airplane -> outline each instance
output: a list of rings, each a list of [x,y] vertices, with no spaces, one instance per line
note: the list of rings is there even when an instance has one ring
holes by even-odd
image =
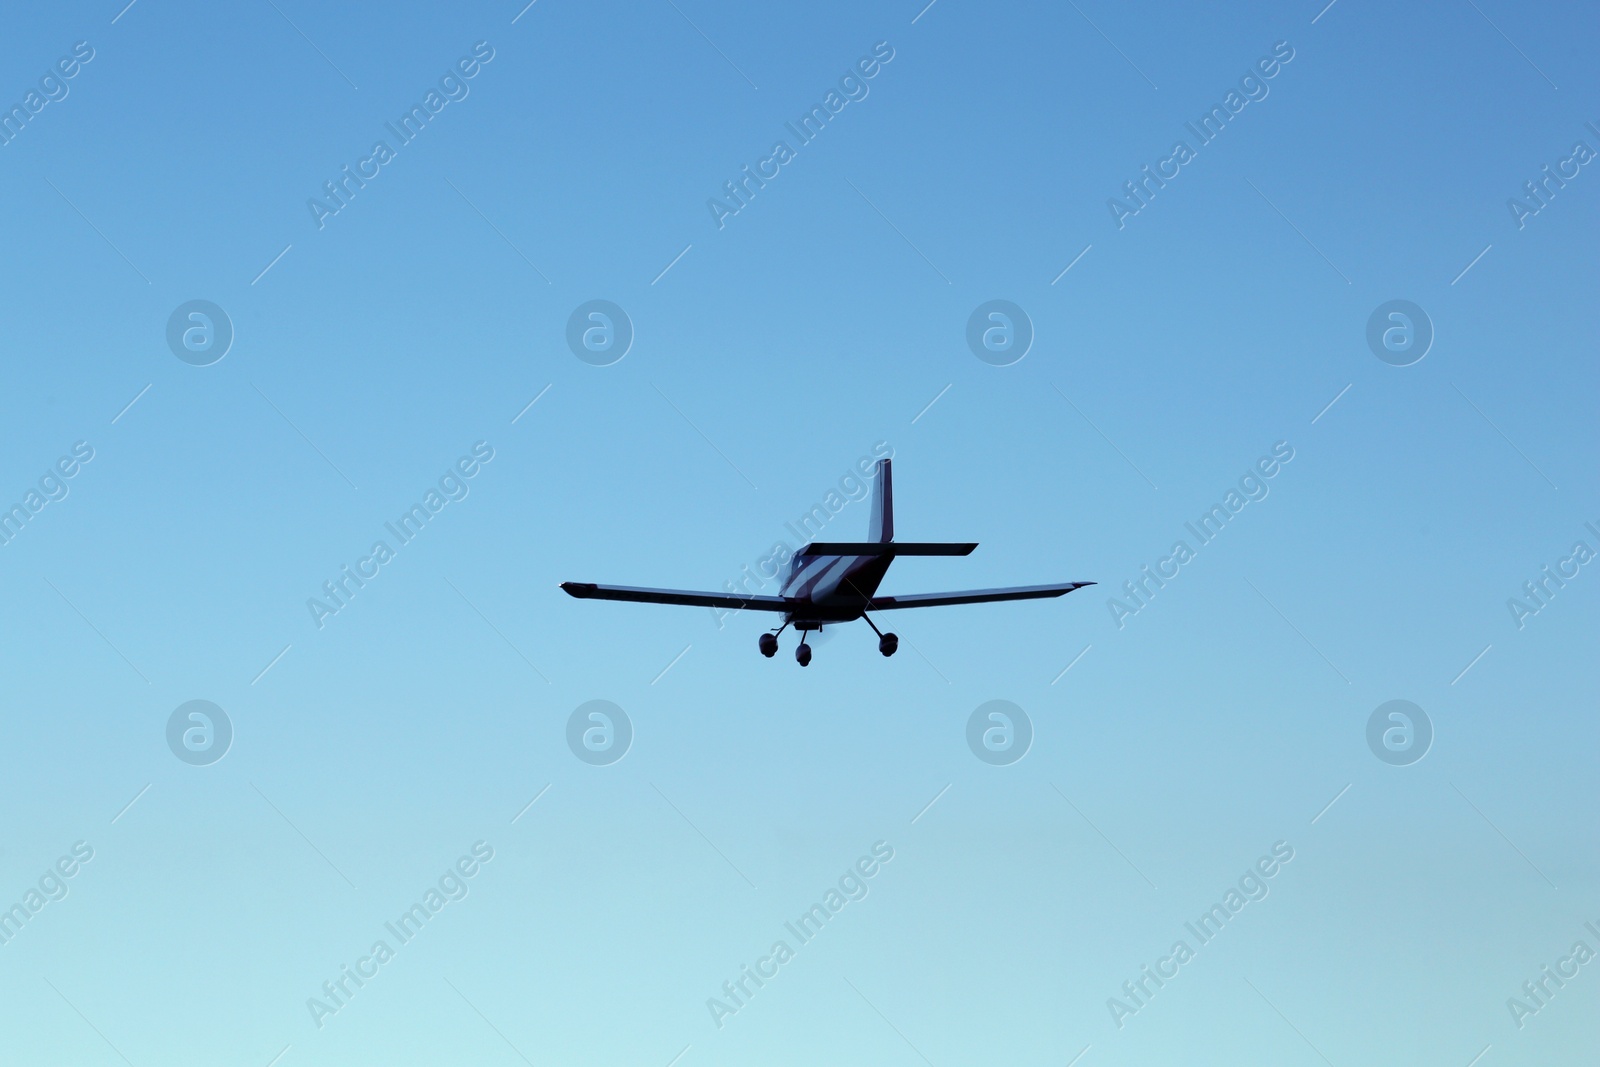
[[[912,595],[880,595],[875,592],[896,556],[967,556],[978,546],[972,543],[894,542],[891,460],[884,458],[877,462],[867,542],[810,542],[788,561],[779,595],[730,594],[565,582],[560,587],[574,598],[721,608],[729,610],[752,609],[784,614],[783,625],[760,636],[759,651],[769,659],[777,653],[779,635],[792,624],[801,635],[794,657],[802,668],[809,665],[813,656],[805,634],[822,630],[824,625],[864,619],[879,638],[879,651],[885,658],[896,654],[898,635],[881,631],[866,612],[922,607],[1058,597],[1096,582],[1078,582]]]

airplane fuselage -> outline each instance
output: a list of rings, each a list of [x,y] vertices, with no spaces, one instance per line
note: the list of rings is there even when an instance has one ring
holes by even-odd
[[[801,629],[814,629],[823,623],[846,622],[861,618],[893,560],[893,556],[818,556],[796,555],[789,564],[779,595],[798,602],[785,614],[785,621]]]

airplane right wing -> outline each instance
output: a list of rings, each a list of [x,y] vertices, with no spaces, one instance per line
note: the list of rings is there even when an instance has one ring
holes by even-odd
[[[899,596],[872,596],[867,610],[882,610],[1057,597],[1096,583],[1090,581],[1059,584]]]
[[[563,582],[561,588],[575,598],[651,603],[687,606],[701,606],[739,610],[745,608],[770,611],[786,611],[791,605],[783,597],[748,595],[744,596],[702,592],[600,585],[593,583]]]

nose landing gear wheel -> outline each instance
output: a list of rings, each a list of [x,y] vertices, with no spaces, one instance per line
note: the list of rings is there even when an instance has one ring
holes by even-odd
[[[759,648],[761,653],[764,657],[771,658],[775,655],[778,649],[778,641],[776,636],[770,633],[765,633],[760,636],[759,643]]]
[[[802,668],[808,666],[811,661],[812,653],[811,647],[803,642],[797,647],[795,655],[798,663]]]

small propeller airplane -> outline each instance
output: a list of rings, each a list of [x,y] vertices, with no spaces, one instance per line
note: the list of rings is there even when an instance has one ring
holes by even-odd
[[[879,651],[887,658],[898,650],[898,635],[878,629],[866,612],[897,609],[1058,597],[1096,582],[1081,582],[896,596],[877,595],[876,590],[896,556],[968,556],[978,545],[971,543],[894,542],[891,460],[884,458],[877,462],[867,542],[812,542],[790,559],[778,596],[744,595],[563,582],[561,588],[575,598],[722,608],[729,610],[754,609],[784,614],[783,625],[759,636],[759,652],[771,659],[778,650],[778,636],[792,624],[801,635],[795,659],[804,668],[813,656],[805,635],[831,624],[864,619],[879,638]]]

